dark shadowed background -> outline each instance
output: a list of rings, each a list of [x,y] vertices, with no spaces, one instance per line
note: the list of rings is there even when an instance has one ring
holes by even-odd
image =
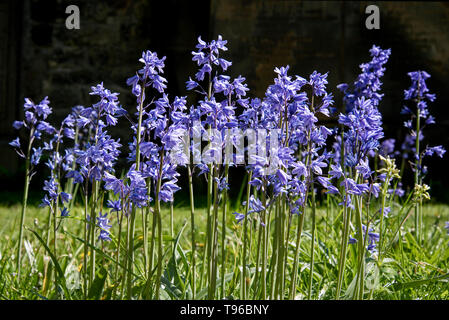
[[[398,148],[406,132],[402,125],[405,118],[399,114],[403,103],[403,90],[410,86],[408,71],[425,70],[433,76],[428,81],[428,86],[438,99],[429,106],[438,123],[424,132],[427,142],[433,145],[441,144],[449,149],[449,2],[396,2],[243,0],[180,1],[118,0],[101,1],[83,0],[0,0],[0,201],[19,201],[23,184],[23,164],[8,144],[16,135],[11,125],[14,119],[23,119],[23,97],[28,97],[37,102],[48,95],[54,112],[50,120],[55,125],[76,105],[87,106],[94,102],[89,94],[91,86],[103,81],[106,88],[120,93],[119,99],[125,108],[134,112],[136,102],[125,82],[140,66],[139,59],[143,50],[156,51],[159,56],[166,56],[165,76],[168,80],[168,93],[172,95],[187,95],[185,81],[196,73],[196,63],[191,61],[191,53],[200,34],[204,40],[210,40],[220,34],[228,41],[228,51],[224,57],[234,62],[228,73],[232,76],[242,75],[247,78],[251,97],[262,97],[268,85],[272,84],[275,66],[290,65],[290,73],[306,77],[315,70],[322,73],[329,72],[329,90],[334,93],[337,107],[341,107],[341,96],[335,86],[342,82],[353,82],[359,71],[359,64],[370,60],[368,50],[374,44],[384,48],[392,48],[392,52],[383,81],[384,98],[380,106],[384,119],[386,137],[398,139]],[[425,181],[431,185],[434,199],[445,202],[449,201],[448,153],[444,159],[434,158],[426,160],[430,171]],[[365,7],[374,3],[380,8],[380,30],[367,30],[365,26]],[[79,30],[68,30],[65,26],[66,17],[65,8],[71,4],[78,5],[81,21]],[[112,133],[114,137],[120,137],[124,146],[121,153],[127,154],[127,145],[131,132],[125,119]],[[39,189],[47,172],[42,165],[42,174],[33,179],[32,188],[37,199],[40,195]],[[236,173],[233,178],[237,194],[242,176]]]

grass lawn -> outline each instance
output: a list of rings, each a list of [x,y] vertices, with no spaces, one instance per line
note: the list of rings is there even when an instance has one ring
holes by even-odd
[[[424,206],[425,242],[420,247],[413,238],[413,221],[406,221],[400,235],[401,241],[391,241],[392,248],[381,263],[371,256],[367,260],[367,289],[373,288],[372,299],[449,299],[449,236],[443,224],[449,220],[449,205],[428,204]],[[45,286],[43,276],[45,268],[52,269],[51,259],[39,239],[29,230],[25,229],[23,263],[24,276],[18,284],[14,277],[16,248],[21,205],[0,206],[0,299],[68,299],[51,286]],[[163,208],[163,235],[165,264],[162,295],[164,299],[190,299],[190,262],[191,246],[190,211],[188,207],[175,207],[173,217],[173,234],[171,230],[170,208]],[[313,299],[333,299],[337,277],[337,263],[340,245],[339,234],[341,218],[337,208],[331,213],[319,210],[317,221],[317,246],[315,252]],[[83,262],[82,223],[83,212],[81,207],[75,207],[68,218],[63,219],[59,228],[57,255],[60,267],[64,275],[71,299],[82,299],[80,288]],[[236,222],[233,215],[228,211],[226,242],[225,296],[232,299],[239,296],[240,285],[238,281],[242,226]],[[117,239],[113,238],[111,242],[98,243],[98,251],[97,262],[105,276],[100,288],[90,298],[109,299],[117,298],[114,291],[117,276],[121,278],[121,269],[115,262]],[[306,216],[299,254],[299,285],[296,299],[302,299],[306,295],[309,274],[310,248],[310,220]],[[140,231],[141,219],[140,214],[136,221],[136,278],[134,284],[136,291],[143,290],[146,280],[143,257],[143,237]],[[47,228],[48,210],[32,206],[27,211],[26,226],[36,232],[45,241]],[[201,271],[206,223],[206,208],[195,208],[197,256],[197,270]],[[350,297],[356,268],[356,247],[350,244],[343,291]],[[249,245],[250,261],[256,261],[257,233],[259,225],[254,219],[252,241]],[[297,217],[293,215],[289,248],[294,253]],[[205,298],[206,289],[198,273],[196,298]],[[118,235],[117,217],[111,214],[112,234]],[[287,262],[287,273],[292,272],[293,258],[291,253]],[[388,219],[390,226],[397,226],[399,220],[393,216]],[[255,266],[253,262],[249,281],[253,281]],[[220,221],[219,230],[220,244],[222,227]],[[217,258],[222,259],[220,251]],[[273,254],[270,247],[268,253]]]

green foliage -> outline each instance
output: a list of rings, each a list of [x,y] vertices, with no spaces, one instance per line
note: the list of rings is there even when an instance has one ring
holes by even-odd
[[[84,299],[82,278],[83,254],[83,209],[75,207],[66,222],[60,225],[57,254],[53,254],[46,242],[46,211],[36,207],[30,207],[24,236],[23,275],[18,284],[15,274],[14,256],[18,233],[17,227],[20,214],[20,205],[0,206],[0,299],[27,299],[31,300],[62,299]],[[397,235],[393,237],[407,212],[398,210],[388,218],[387,252],[380,262],[374,257],[365,257],[365,275],[366,298],[377,299],[448,299],[449,263],[449,238],[443,224],[449,220],[449,205],[428,204],[424,208],[424,240],[422,245],[418,244],[413,234],[413,221],[406,220]],[[175,237],[170,237],[169,208],[162,208],[164,250],[163,255],[164,264],[161,279],[161,299],[192,299],[192,280],[196,285],[196,299],[207,299],[208,287],[200,279],[200,272],[193,280],[191,274],[191,246],[189,224],[190,208],[176,207],[174,218]],[[312,299],[334,299],[338,274],[337,268],[340,245],[341,208],[332,205],[328,213],[325,208],[317,208],[316,232],[313,277]],[[121,299],[122,272],[116,277],[115,268],[121,270],[125,267],[122,259],[117,265],[116,258],[117,238],[110,242],[104,242],[101,247],[93,247],[97,255],[95,277],[88,291],[87,299]],[[226,243],[227,250],[225,284],[225,297],[229,299],[239,299],[241,290],[241,271],[242,225],[236,223],[233,216],[229,215],[227,220]],[[144,271],[143,245],[135,247],[135,265],[132,282],[134,299],[153,299],[155,294],[156,263],[150,272]],[[311,219],[306,219],[298,256],[298,275],[295,299],[307,299],[310,271]],[[343,283],[342,298],[352,299],[357,273],[357,255],[355,245],[349,245],[345,277]],[[257,237],[253,236],[247,271],[249,282],[248,298],[260,298],[260,289],[256,276]],[[196,221],[197,229],[197,270],[203,270],[202,258],[204,251],[206,220],[205,209],[197,209]],[[285,291],[289,288],[294,263],[293,258],[296,245],[294,238],[298,216],[293,216],[289,236]],[[43,285],[46,264],[49,271],[46,276],[52,279],[46,291]],[[221,291],[221,268],[218,269],[217,291]],[[257,220],[248,224],[256,235]],[[136,232],[135,243],[142,243],[142,235]],[[121,256],[125,257],[127,253],[122,239]],[[270,242],[268,250],[268,259],[274,253]],[[267,283],[270,284],[271,274],[267,272]],[[114,218],[112,223],[115,229],[117,224]],[[220,251],[217,257],[221,262]]]

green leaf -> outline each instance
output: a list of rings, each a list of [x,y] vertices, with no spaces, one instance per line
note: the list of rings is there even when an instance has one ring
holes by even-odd
[[[99,300],[103,291],[107,276],[107,271],[104,267],[103,265],[99,270],[97,270],[95,278],[89,290],[88,298],[90,299]]]
[[[185,284],[181,277],[180,276],[178,270],[177,259],[178,261],[177,255],[177,251],[181,235],[187,224],[186,222],[185,222],[175,239],[173,247],[172,255],[168,264],[166,271],[167,280],[172,279],[174,280],[174,284],[176,287],[180,292],[184,292],[185,290]]]
[[[103,257],[107,258],[109,260],[115,264],[117,264],[117,261],[109,255],[105,253],[99,248],[89,243],[87,243],[88,247],[92,248],[93,249],[99,254]],[[85,244],[85,241],[79,237],[69,232],[65,231],[62,232]],[[124,268],[123,264],[119,263],[118,264],[119,267]],[[132,273],[135,277],[139,277],[139,275]],[[130,269],[126,269],[129,271],[130,271]]]
[[[38,233],[31,229],[25,226],[25,228],[33,233],[41,243],[45,249],[48,253],[55,267],[58,274],[57,281],[62,287],[67,298],[67,299],[71,299],[70,293],[69,292],[66,286],[66,280],[63,272],[56,258],[52,252],[48,247],[41,237],[40,237]]]
[[[397,290],[401,290],[406,288],[410,288],[417,287],[423,285],[428,284],[435,281],[439,281],[447,279],[449,279],[449,273],[446,273],[446,274],[439,276],[431,278],[426,279],[418,280],[402,283],[396,283],[392,285],[393,288]]]

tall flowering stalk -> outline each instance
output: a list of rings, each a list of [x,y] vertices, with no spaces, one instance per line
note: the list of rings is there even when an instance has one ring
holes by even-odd
[[[70,166],[74,161],[73,155],[70,150],[65,150],[65,155],[61,155],[60,151],[62,148],[63,138],[74,139],[75,132],[74,128],[74,117],[70,113],[62,122],[59,128],[51,138],[48,143],[44,141],[44,151],[51,152],[49,159],[46,164],[50,171],[49,179],[45,181],[43,189],[46,193],[42,201],[41,207],[49,207],[49,212],[47,226],[47,246],[49,245],[51,224],[53,227],[53,253],[57,258],[57,231],[61,222],[57,224],[57,216],[60,215],[61,219],[69,215],[69,209],[63,203],[69,204],[73,196],[69,193],[62,191],[61,184],[62,183],[61,170],[66,171],[70,170]],[[44,281],[44,289],[48,283],[47,274],[47,268],[45,268]],[[58,275],[55,272],[55,277]],[[62,207],[59,207],[60,203]]]
[[[34,148],[33,145],[36,140],[40,140],[42,136],[42,133],[52,134],[56,131],[49,123],[45,121],[52,112],[52,110],[49,105],[50,102],[46,96],[39,104],[36,104],[28,98],[25,98],[24,110],[25,112],[25,119],[21,121],[14,121],[13,127],[17,130],[24,128],[28,131],[28,143],[25,153],[22,149],[19,137],[18,137],[9,143],[15,150],[19,156],[25,159],[25,181],[19,232],[19,240],[17,250],[17,259],[16,261],[17,277],[20,281],[21,269],[21,256],[23,237],[23,229],[26,213],[29,186],[31,179],[35,172],[32,170],[39,164],[43,149],[40,147]]]
[[[405,122],[404,126],[412,131],[407,136],[411,142],[414,137],[414,148],[410,146],[410,148],[413,153],[414,163],[413,162],[414,180],[415,186],[422,184],[423,175],[427,172],[427,168],[422,166],[422,161],[425,156],[431,156],[435,154],[442,158],[446,151],[441,145],[432,147],[427,146],[424,150],[420,151],[420,143],[424,136],[422,131],[425,126],[436,123],[434,117],[429,114],[427,103],[432,102],[436,99],[435,94],[430,94],[425,81],[431,76],[425,71],[416,71],[408,73],[412,83],[409,89],[404,91],[404,100],[414,102],[417,110],[413,111],[405,105],[402,111],[403,114],[409,114],[412,118]],[[415,207],[415,232],[418,243],[422,243],[422,202],[418,202]],[[413,127],[413,121],[415,122]]]
[[[75,133],[73,128],[74,124],[74,118],[70,113],[61,123],[60,127],[49,141],[49,143],[44,142],[44,150],[52,152],[49,159],[46,164],[51,171],[51,173],[43,188],[47,192],[42,201],[42,206],[48,206],[51,214],[53,217],[53,248],[55,256],[57,239],[56,235],[57,229],[56,217],[59,210],[59,204],[63,205],[72,199],[72,195],[61,190],[61,169],[67,171],[73,161],[73,156],[67,153],[62,157],[60,152],[63,142],[63,136],[73,140]],[[68,209],[64,207],[60,209],[61,213],[61,216],[68,216]],[[49,221],[48,225],[51,225],[49,216]]]
[[[368,158],[368,152],[378,149],[379,141],[383,136],[381,116],[377,109],[372,104],[370,100],[363,97],[359,98],[352,111],[347,115],[340,114],[339,118],[339,122],[348,128],[344,135],[344,147],[345,166],[348,173],[345,175],[340,172],[338,175],[342,175],[343,179],[341,183],[345,193],[342,204],[346,210],[354,210],[357,231],[358,253],[358,282],[359,297],[363,297],[364,279],[364,260],[365,248],[364,244],[363,211],[364,195],[369,198],[371,195],[378,196],[380,190],[379,185],[375,180],[374,173],[370,168]],[[348,225],[344,226],[344,235],[342,241],[342,248],[346,247],[348,232]],[[345,252],[341,252],[340,263],[340,270],[344,271],[344,266]],[[346,224],[350,221],[350,214],[345,220]],[[342,280],[343,274],[339,273],[339,281]]]
[[[352,210],[355,210],[355,219],[357,228],[358,256],[357,291],[359,297],[363,297],[364,285],[364,256],[365,252],[363,222],[363,195],[370,197],[371,193],[377,197],[379,190],[379,185],[375,180],[369,165],[369,156],[375,155],[380,145],[379,140],[383,138],[382,119],[381,115],[377,108],[383,96],[378,92],[381,88],[382,83],[380,79],[384,74],[384,65],[388,60],[390,53],[390,49],[384,50],[374,45],[370,50],[372,61],[360,65],[362,72],[355,81],[351,89],[348,84],[342,83],[338,87],[344,94],[344,98],[347,114],[340,114],[339,123],[346,128],[336,145],[335,154],[337,155],[336,162],[340,162],[341,166],[335,166],[332,174],[333,178],[343,178],[342,185],[344,192],[342,205],[344,209],[343,221],[344,221],[339,262],[336,298],[339,299],[344,275],[347,247]]]
[[[114,172],[114,165],[119,154],[120,143],[111,138],[107,133],[106,127],[117,125],[117,117],[124,115],[124,110],[119,106],[118,93],[113,93],[104,87],[102,83],[91,88],[91,94],[99,97],[99,101],[91,106],[83,109],[79,116],[77,124],[81,127],[92,126],[92,135],[84,148],[80,145],[75,148],[75,160],[78,166],[78,170],[71,170],[66,175],[67,178],[73,178],[75,183],[82,184],[84,199],[84,267],[85,295],[87,294],[87,287],[92,284],[95,277],[96,264],[95,253],[95,245],[97,240],[95,236],[97,216],[98,211],[101,215],[103,205],[100,185],[106,173]],[[90,264],[89,266],[87,258],[90,253]],[[89,189],[91,199],[89,208]]]
[[[132,145],[134,152],[134,170],[139,174],[141,174],[141,152],[142,130],[142,124],[144,113],[144,109],[149,106],[145,104],[146,98],[145,91],[147,87],[151,87],[155,89],[160,93],[163,93],[166,87],[166,79],[159,74],[163,73],[165,57],[159,59],[156,54],[148,50],[142,53],[142,58],[138,60],[144,64],[143,68],[139,70],[135,75],[127,80],[127,84],[132,86],[132,92],[137,98],[137,108],[138,118],[137,125],[134,125],[133,129],[135,133],[135,138]],[[131,295],[132,275],[134,259],[134,233],[135,225],[136,207],[134,206],[131,212],[130,223],[130,233],[128,251],[128,260],[127,262],[129,270],[127,277],[127,285],[128,299]]]
[[[237,127],[237,122],[234,115],[235,106],[231,99],[234,94],[238,99],[246,94],[247,88],[243,82],[246,78],[239,77],[232,81],[229,76],[221,75],[219,71],[226,71],[232,63],[220,57],[220,51],[227,51],[226,42],[219,35],[217,39],[207,43],[198,37],[197,52],[192,52],[194,61],[201,67],[195,75],[195,80],[189,79],[187,86],[187,90],[194,90],[204,98],[199,101],[197,124],[194,130],[200,133],[203,137],[208,137],[211,142],[203,153],[202,163],[198,164],[201,173],[206,173],[208,186],[207,199],[208,206],[207,213],[206,253],[203,260],[203,266],[207,267],[206,272],[202,274],[202,279],[205,273],[209,289],[208,296],[211,300],[215,296],[218,262],[218,221],[219,193],[226,192],[228,175],[229,162],[226,163],[223,176],[221,164],[223,145],[223,138],[227,129]],[[226,209],[226,204],[223,208],[223,221],[225,221]],[[224,241],[224,235],[221,240]]]

